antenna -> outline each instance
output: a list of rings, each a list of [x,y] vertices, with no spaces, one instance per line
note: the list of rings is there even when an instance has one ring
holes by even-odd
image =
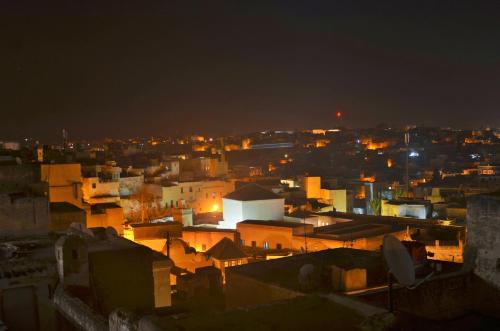
[[[407,128],[406,132],[405,130],[405,135],[406,155],[406,198],[409,198],[409,151],[410,135],[409,128]]]

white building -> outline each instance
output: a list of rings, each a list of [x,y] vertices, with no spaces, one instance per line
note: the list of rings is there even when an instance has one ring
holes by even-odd
[[[261,220],[265,221],[272,220],[283,220],[284,214],[284,198],[256,184],[252,183],[244,186],[233,192],[223,197],[222,201],[223,209],[223,222],[219,224],[219,228],[225,228],[236,229],[236,223],[246,220]]]
[[[429,203],[420,201],[404,201],[394,200],[390,201],[386,200],[382,200],[381,209],[381,216],[404,217],[409,217],[413,218],[424,219],[429,218],[430,214],[430,209],[431,207]]]

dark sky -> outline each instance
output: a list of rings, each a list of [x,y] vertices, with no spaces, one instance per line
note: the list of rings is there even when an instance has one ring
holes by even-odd
[[[335,126],[334,113],[342,108],[347,126],[374,126],[382,121],[401,126],[408,123],[459,127],[500,125],[500,1],[494,1],[307,1],[161,1],[40,1],[4,0],[0,6],[0,138],[16,138],[26,135],[44,139],[56,139],[64,126],[75,139],[90,138],[165,135],[196,132],[213,134],[246,132],[267,129],[285,129]]]

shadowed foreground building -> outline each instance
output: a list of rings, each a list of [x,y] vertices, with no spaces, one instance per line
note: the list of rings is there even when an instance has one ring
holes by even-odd
[[[171,306],[170,273],[171,261],[165,256],[146,247],[116,236],[116,232],[111,229],[94,228],[79,234],[73,234],[61,237],[57,242],[55,246],[60,285],[56,292],[54,300],[58,311],[73,325],[86,329],[93,329],[92,325],[98,326],[107,320],[107,316],[118,307],[139,313],[152,313],[157,308]],[[89,309],[93,310],[90,319],[84,314]],[[94,321],[88,325],[89,319]]]

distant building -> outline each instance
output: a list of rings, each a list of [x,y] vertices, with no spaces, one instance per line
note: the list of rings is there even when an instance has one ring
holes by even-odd
[[[185,174],[190,173],[193,178],[208,177],[214,178],[227,176],[228,170],[228,163],[223,159],[215,158],[211,158],[199,157],[201,158],[196,158],[184,160],[180,161],[180,173],[181,177]]]
[[[47,182],[49,186],[49,198],[50,202],[68,202],[78,207],[82,208],[82,184],[81,165],[74,163],[63,163],[59,164],[40,164],[41,181]]]
[[[249,219],[256,220],[283,220],[284,214],[284,198],[268,190],[257,184],[248,184],[229,194],[223,198],[223,217],[224,221],[218,226],[222,228],[236,228],[236,223]]]
[[[158,252],[163,252],[168,236],[173,239],[181,237],[182,233],[182,224],[178,222],[160,222],[158,223],[142,223],[128,224],[124,229],[124,237],[139,244],[146,246]]]
[[[123,234],[123,229],[124,217],[123,210],[120,206],[115,203],[99,203],[88,206],[88,204],[85,208],[87,213],[87,227],[111,227],[115,229],[120,235]]]
[[[381,216],[404,217],[411,217],[421,219],[426,219],[431,217],[432,209],[432,205],[429,201],[417,200],[382,200],[381,209]]]
[[[195,214],[196,213],[221,212],[222,208],[222,197],[234,191],[234,182],[219,180],[206,180],[204,181],[195,181],[171,183],[164,183],[161,187],[162,204],[168,208],[191,208]]]

